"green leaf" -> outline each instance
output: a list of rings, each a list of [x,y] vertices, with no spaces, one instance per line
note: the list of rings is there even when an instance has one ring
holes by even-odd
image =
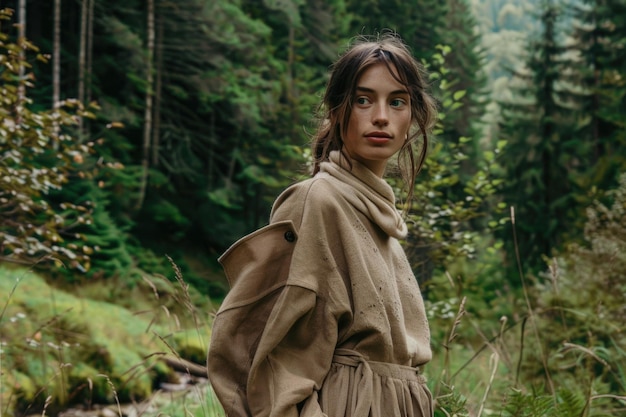
[[[453,95],[454,100],[457,101],[464,97],[466,94],[466,90],[462,90],[455,92]]]

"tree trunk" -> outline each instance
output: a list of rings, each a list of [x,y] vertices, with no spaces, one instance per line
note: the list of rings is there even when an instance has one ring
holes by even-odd
[[[78,102],[85,103],[85,84],[86,62],[87,39],[88,13],[88,0],[81,0],[80,34],[78,65],[79,65],[78,72]],[[80,118],[78,128],[80,137],[82,137],[84,133],[83,118]]]
[[[87,20],[88,24],[87,37],[88,42],[87,45],[87,58],[86,69],[85,98],[85,102],[87,103],[91,102],[91,82],[92,78],[93,46],[93,28],[94,6],[95,0],[88,0],[88,13]]]
[[[53,48],[53,96],[52,100],[54,109],[58,109],[60,102],[60,71],[61,49],[61,41],[60,37],[61,29],[61,0],[54,0],[54,13]]]
[[[21,122],[21,111],[25,95],[25,87],[24,83],[25,69],[24,62],[25,64],[25,54],[23,46],[25,39],[27,19],[26,18],[26,0],[19,0],[18,7],[18,45],[20,45],[19,55],[20,57],[19,80],[18,91],[18,99],[16,105],[17,120],[18,124]]]
[[[157,41],[155,47],[155,64],[156,76],[154,96],[154,112],[153,110],[154,119],[152,139],[152,165],[157,166],[159,161],[160,129],[160,111],[161,107],[162,85],[163,55],[163,35],[164,29],[163,16],[161,15],[157,21]]]
[[[143,145],[142,150],[142,174],[138,200],[135,208],[138,210],[142,207],[145,197],[147,185],[150,156],[151,131],[152,127],[153,91],[153,60],[155,39],[154,8],[154,0],[148,0],[147,3],[147,41],[146,90],[144,120]]]
[[[288,67],[287,72],[288,70],[288,101],[290,108],[291,124],[290,132],[292,137],[297,137],[296,128],[298,125],[298,114],[296,92],[294,75],[295,57],[295,30],[293,22],[289,22],[289,34]]]

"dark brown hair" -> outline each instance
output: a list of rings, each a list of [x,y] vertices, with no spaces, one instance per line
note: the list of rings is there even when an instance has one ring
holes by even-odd
[[[313,176],[319,171],[321,162],[327,161],[331,151],[337,150],[343,152],[343,142],[342,137],[346,132],[351,113],[358,80],[366,69],[375,64],[384,63],[393,77],[409,91],[411,107],[412,128],[407,139],[398,154],[398,165],[408,188],[407,202],[411,202],[415,179],[424,162],[428,146],[428,134],[435,123],[437,116],[437,107],[435,101],[428,91],[426,70],[412,55],[409,49],[399,36],[393,33],[385,33],[374,38],[358,37],[351,46],[332,66],[330,76],[320,108],[320,123],[312,141],[312,154],[314,159]],[[421,150],[417,162],[414,155],[413,145],[421,136],[422,140]]]

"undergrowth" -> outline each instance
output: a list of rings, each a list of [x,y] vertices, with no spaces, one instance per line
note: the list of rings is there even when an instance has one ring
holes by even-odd
[[[77,405],[88,409],[100,404],[136,403],[149,399],[162,382],[177,384],[180,376],[172,370],[171,363],[178,361],[182,364],[179,368],[184,372],[186,364],[196,364],[195,374],[201,373],[198,369],[204,367],[209,332],[207,314],[199,311],[211,311],[206,299],[202,305],[198,297],[182,279],[180,271],[174,267],[175,279],[171,281],[163,277],[144,277],[144,281],[127,287],[124,301],[111,298],[110,284],[96,283],[77,288],[72,293],[58,288],[45,281],[43,277],[28,270],[0,266],[0,415],[24,415],[38,413],[53,415],[67,407]],[[135,308],[126,308],[120,305],[132,300]],[[95,298],[82,297],[86,293],[95,293]],[[118,287],[114,293],[122,294]]]
[[[428,305],[434,335],[436,354],[440,359],[429,368],[436,382],[432,387],[438,402],[437,416],[564,417],[626,416],[626,335],[622,327],[626,317],[626,176],[621,177],[621,187],[607,194],[608,205],[598,202],[588,209],[584,244],[573,245],[558,257],[546,260],[546,272],[537,276],[526,276],[520,268],[520,290],[502,289],[497,296],[510,301],[507,307],[496,301],[488,312],[471,306],[475,299],[484,306],[485,299],[474,293],[465,293],[449,274],[438,281],[440,285],[448,285],[448,296]],[[497,322],[493,318],[495,312],[504,313]]]
[[[564,417],[597,417],[626,415],[626,336],[623,330],[626,312],[626,176],[621,188],[609,194],[610,205],[597,204],[589,209],[585,244],[574,246],[556,258],[547,260],[545,273],[535,277],[520,273],[520,288],[503,285],[495,290],[492,299],[477,291],[479,277],[445,273],[435,278],[426,303],[433,333],[434,360],[424,368],[436,405],[435,416]],[[41,277],[24,269],[0,268],[0,415],[17,415],[38,413],[51,415],[71,405],[89,409],[108,403],[119,416],[127,414],[122,408],[132,405],[139,416],[223,416],[222,410],[206,381],[179,392],[163,393],[157,388],[160,382],[178,383],[171,366],[174,360],[189,374],[203,372],[213,306],[184,281],[181,271],[172,263],[174,278],[147,276],[130,286],[100,282],[75,288],[71,293],[52,286]]]

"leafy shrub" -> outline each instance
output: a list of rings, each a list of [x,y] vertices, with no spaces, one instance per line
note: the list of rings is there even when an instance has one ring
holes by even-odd
[[[16,43],[10,42],[6,34],[0,33],[0,152],[0,176],[3,180],[0,190],[0,211],[4,214],[0,219],[0,257],[18,260],[34,260],[44,257],[66,260],[69,266],[80,267],[89,260],[86,254],[66,246],[64,236],[71,233],[72,225],[89,221],[89,206],[66,201],[56,205],[49,200],[50,192],[60,189],[68,180],[70,173],[83,163],[91,151],[92,143],[79,143],[70,133],[79,118],[93,116],[76,101],[66,100],[54,109],[43,111],[32,111],[32,102],[25,93],[32,87],[35,79],[28,59],[34,54],[36,59],[45,61],[44,56],[38,53],[38,47],[23,39]],[[9,20],[11,16],[10,10],[4,9],[0,11],[0,20]]]

